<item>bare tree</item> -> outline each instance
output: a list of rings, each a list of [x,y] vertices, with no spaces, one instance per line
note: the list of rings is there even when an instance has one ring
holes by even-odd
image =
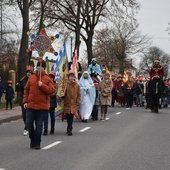
[[[119,71],[122,75],[123,74],[125,69],[127,57],[132,54],[138,53],[143,51],[148,45],[149,40],[146,35],[141,35],[141,34],[138,30],[139,25],[137,24],[135,20],[127,18],[123,18],[119,17],[120,18],[115,18],[114,22],[111,28],[107,28],[99,32],[99,36],[105,32],[104,36],[102,36],[102,39],[105,35],[105,37],[102,44],[101,42],[99,49],[98,47],[99,50],[102,45],[103,47],[101,48],[105,48],[105,52],[107,49],[107,56],[104,57],[108,57],[112,65],[113,63],[113,62],[117,60],[119,65]]]
[[[25,74],[25,70],[27,64],[28,66],[29,60],[30,62],[31,55],[26,53],[26,51],[28,48],[28,37],[27,33],[29,30],[29,9],[31,5],[32,5],[34,1],[32,0],[17,0],[17,3],[21,13],[23,22],[22,29],[22,33],[20,46],[18,58],[17,67],[17,79],[20,80]]]

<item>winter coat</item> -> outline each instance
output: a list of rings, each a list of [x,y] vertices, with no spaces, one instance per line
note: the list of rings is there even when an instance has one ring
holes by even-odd
[[[69,113],[75,114],[77,113],[77,109],[80,103],[80,87],[77,82],[73,82],[73,83],[69,81],[68,81],[66,85],[66,89],[64,99],[64,113],[67,114],[71,114]]]
[[[20,81],[16,83],[16,91],[17,91],[19,95],[18,94],[19,100],[18,98],[19,104],[20,105],[22,105],[23,98],[24,92],[24,87],[27,81],[28,81],[28,77],[26,76],[24,76]]]
[[[136,95],[143,94],[144,94],[144,86],[142,82],[137,82],[135,85],[135,91]]]
[[[14,91],[12,87],[13,86],[7,86],[7,88],[5,90],[6,96],[5,94],[5,99],[8,100],[13,100],[14,98]]]
[[[135,90],[133,83],[129,81],[127,81],[124,86],[124,91],[125,95],[133,95],[134,93],[134,88]]]
[[[42,85],[38,87],[39,75],[35,74],[32,74],[29,78],[24,88],[24,90],[23,103],[27,103],[27,108],[37,110],[49,110],[50,104],[50,95],[52,95],[55,91],[54,85],[52,81],[48,75],[42,72],[41,79]]]
[[[112,80],[107,80],[109,81],[103,80],[99,83],[99,90],[101,93],[101,105],[105,105],[110,106],[112,101],[112,97],[111,93],[113,86]]]
[[[55,107],[53,108],[57,107],[57,95],[56,97],[57,91],[57,87],[55,86],[57,86],[55,82],[54,84],[55,88],[55,92],[50,96],[50,107]]]
[[[100,92],[97,88],[96,91],[96,96],[94,105],[98,106],[99,105],[101,104],[101,100],[100,102],[101,96]]]

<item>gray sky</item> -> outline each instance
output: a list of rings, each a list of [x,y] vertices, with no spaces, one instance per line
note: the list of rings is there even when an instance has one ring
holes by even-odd
[[[153,44],[151,45],[157,46],[163,50],[166,53],[170,54],[170,34],[169,36],[166,30],[168,26],[168,21],[170,24],[170,0],[140,0],[141,8],[138,15],[137,14],[138,21],[140,25],[140,29],[143,34],[147,34],[148,35],[152,38],[153,42]]]

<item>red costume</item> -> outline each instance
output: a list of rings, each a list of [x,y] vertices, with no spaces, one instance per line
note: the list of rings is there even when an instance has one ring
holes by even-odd
[[[162,77],[164,76],[164,70],[162,66],[160,65],[158,60],[156,60],[150,71],[150,73],[149,73],[151,78],[155,76],[156,75]]]

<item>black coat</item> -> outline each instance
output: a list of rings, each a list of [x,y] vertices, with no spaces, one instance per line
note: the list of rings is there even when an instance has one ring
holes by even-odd
[[[5,94],[6,92],[5,98],[6,100],[10,100],[14,99],[14,91],[12,87],[13,86],[7,86],[6,90],[5,88]]]

